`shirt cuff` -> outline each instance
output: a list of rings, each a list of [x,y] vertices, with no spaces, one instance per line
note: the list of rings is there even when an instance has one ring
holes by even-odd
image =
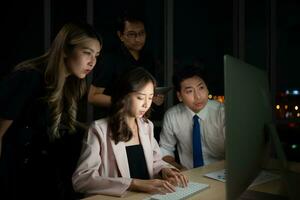
[[[175,157],[174,152],[166,149],[162,147],[160,147],[160,152],[161,150],[162,157],[170,155],[169,156]]]

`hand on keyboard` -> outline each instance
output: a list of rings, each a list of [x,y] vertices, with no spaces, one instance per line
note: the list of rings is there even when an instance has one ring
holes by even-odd
[[[162,174],[162,178],[166,180],[172,184],[172,185],[177,186],[181,186],[186,187],[188,183],[188,179],[186,175],[182,174],[181,172],[176,169],[172,168],[164,168],[161,170]]]
[[[154,194],[163,194],[173,192],[176,190],[174,186],[172,184],[165,180],[157,179],[144,180],[140,179],[133,179],[130,186],[130,190],[144,192]]]
[[[149,198],[146,199],[151,200],[178,200],[185,199],[209,187],[209,185],[207,184],[198,183],[194,182],[189,182],[187,187],[176,187],[176,192],[170,193],[164,194],[166,195],[161,195],[157,194],[152,196]]]

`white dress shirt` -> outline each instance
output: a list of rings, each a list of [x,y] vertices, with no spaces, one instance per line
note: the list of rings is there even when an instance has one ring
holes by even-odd
[[[192,139],[193,117],[195,114],[199,115],[201,128],[201,137],[204,165],[223,159],[225,156],[225,120],[224,105],[218,101],[208,100],[207,105],[198,113],[195,113],[182,103],[180,103],[172,107],[165,113],[162,130],[160,136],[160,148],[163,156],[169,155],[174,157],[175,146],[177,145],[177,148],[181,165],[189,169],[193,168],[193,154]]]

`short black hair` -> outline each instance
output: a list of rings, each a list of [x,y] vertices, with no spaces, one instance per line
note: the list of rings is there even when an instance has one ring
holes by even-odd
[[[125,23],[126,21],[133,22],[140,22],[144,24],[145,26],[145,21],[143,15],[138,12],[134,11],[130,11],[126,10],[117,18],[116,27],[116,31],[121,31],[119,32],[123,33],[125,28]]]
[[[176,91],[180,92],[181,88],[181,83],[185,80],[192,77],[196,76],[200,78],[205,82],[205,71],[199,66],[190,65],[186,65],[186,66],[175,71],[175,72],[172,78],[173,84],[174,87]]]

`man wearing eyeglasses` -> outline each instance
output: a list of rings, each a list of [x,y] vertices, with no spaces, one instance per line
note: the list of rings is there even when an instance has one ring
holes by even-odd
[[[117,34],[121,43],[119,47],[112,52],[104,54],[102,58],[99,60],[98,64],[95,68],[94,73],[93,80],[89,90],[88,98],[88,102],[94,105],[94,119],[98,119],[106,116],[109,107],[111,103],[111,94],[114,87],[118,90],[117,80],[123,73],[135,67],[141,66],[148,70],[151,74],[155,76],[155,70],[154,59],[148,54],[144,50],[146,39],[146,33],[143,19],[136,15],[131,15],[127,13],[120,18],[119,18],[117,26]],[[158,106],[162,104],[164,100],[164,95],[156,95],[153,99],[153,103]]]

